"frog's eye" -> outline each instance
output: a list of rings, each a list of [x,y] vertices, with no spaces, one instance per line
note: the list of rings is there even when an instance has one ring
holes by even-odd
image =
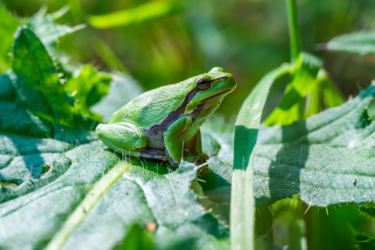
[[[209,79],[205,78],[202,78],[197,81],[197,86],[199,90],[204,90],[208,89],[211,85],[211,81]]]

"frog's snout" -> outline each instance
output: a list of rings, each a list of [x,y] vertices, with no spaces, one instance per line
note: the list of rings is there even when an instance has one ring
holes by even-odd
[[[104,141],[111,140],[115,139],[112,132],[112,128],[111,125],[107,124],[99,124],[96,128],[95,132],[96,132],[100,140]]]

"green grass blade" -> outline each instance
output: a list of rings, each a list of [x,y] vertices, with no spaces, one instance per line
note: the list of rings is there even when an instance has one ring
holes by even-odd
[[[120,59],[118,58],[114,52],[103,40],[98,37],[93,37],[92,42],[93,47],[96,52],[108,66],[109,67],[111,71],[117,72],[121,72],[129,74],[129,72],[126,68],[122,63]]]
[[[290,65],[282,65],[282,66],[268,73],[257,85],[243,104],[236,122],[235,133],[234,158],[232,182],[231,211],[231,239],[232,249],[244,249],[249,250],[253,249],[254,241],[254,216],[255,204],[253,192],[253,183],[252,179],[253,171],[253,166],[254,148],[256,144],[262,111],[268,95],[269,90],[275,80],[290,71]]]
[[[121,11],[98,16],[89,16],[88,22],[93,26],[97,28],[109,28],[114,27],[125,26],[131,24],[138,23],[149,20],[161,17],[180,12],[183,8],[182,4],[178,1],[171,1],[154,1],[143,4],[139,6]]]

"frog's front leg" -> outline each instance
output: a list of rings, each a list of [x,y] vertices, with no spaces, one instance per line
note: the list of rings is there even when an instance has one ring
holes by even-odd
[[[179,133],[190,126],[192,122],[190,118],[183,116],[174,122],[164,133],[164,140],[166,149],[166,153],[168,154],[170,158],[169,161],[172,166],[177,168],[178,167],[182,157],[182,145],[178,138],[178,133]]]
[[[119,151],[123,153],[133,155],[137,155],[137,152],[133,151],[140,151],[146,148],[148,139],[142,130],[135,125],[127,122],[116,122],[118,123],[106,124],[101,124],[97,126],[96,131],[99,137],[103,142],[107,146],[115,151]]]
[[[208,155],[202,152],[202,146],[201,133],[199,128],[197,132],[191,141],[187,144],[185,146],[185,151],[187,148],[188,152],[187,154],[184,153],[185,156],[186,154],[186,160],[190,162],[195,162],[199,161],[204,162],[209,159]]]

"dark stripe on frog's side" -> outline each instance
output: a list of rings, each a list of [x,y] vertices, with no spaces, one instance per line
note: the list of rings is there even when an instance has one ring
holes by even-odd
[[[154,124],[148,128],[142,130],[148,138],[148,143],[147,148],[158,149],[163,149],[165,148],[164,139],[164,133],[173,122],[174,122],[184,114],[187,105],[192,99],[199,91],[197,88],[193,88],[188,94],[185,98],[181,105],[175,110],[169,113],[160,123]]]

